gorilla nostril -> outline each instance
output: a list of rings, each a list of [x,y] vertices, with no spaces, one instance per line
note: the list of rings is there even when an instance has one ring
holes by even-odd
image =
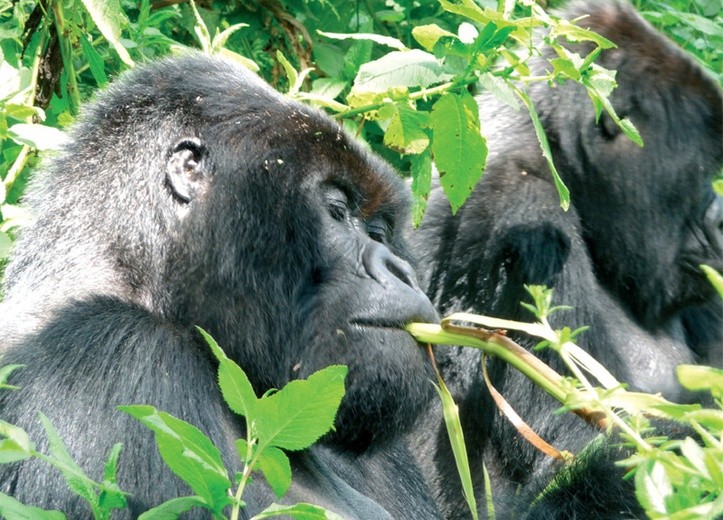
[[[385,265],[388,271],[395,277],[401,281],[406,285],[414,289],[418,287],[416,276],[414,272],[407,262],[404,261],[395,257],[392,257],[386,261]]]

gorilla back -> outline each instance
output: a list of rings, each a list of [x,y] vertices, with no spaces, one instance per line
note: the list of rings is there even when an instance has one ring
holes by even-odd
[[[605,113],[598,124],[585,89],[571,81],[553,88],[539,83],[530,91],[548,137],[555,163],[571,193],[571,209],[564,213],[528,114],[515,111],[488,96],[480,98],[480,117],[490,150],[485,175],[463,208],[453,217],[439,187],[433,191],[423,223],[413,238],[419,255],[423,283],[442,314],[463,310],[529,322],[535,318],[519,304],[530,299],[523,286],[536,283],[554,288],[554,305],[570,305],[573,309],[553,315],[550,321],[555,328],[590,326],[577,340],[620,379],[639,391],[660,392],[674,400],[691,400],[677,383],[675,367],[681,363],[720,362],[723,328],[721,303],[698,266],[705,263],[720,270],[723,265],[722,206],[710,183],[723,162],[720,87],[689,58],[640,18],[630,5],[619,1],[575,3],[562,15],[601,34],[618,46],[601,53],[598,63],[617,72],[618,87],[610,99],[619,116],[629,118],[641,133],[645,147],[636,146]],[[536,492],[548,482],[552,464],[526,443],[497,411],[479,374],[479,354],[468,350],[440,350],[439,360],[449,385],[456,393],[480,483],[484,458],[499,497],[520,485]],[[618,468],[600,463],[586,468],[567,489],[563,486],[536,504],[535,518],[613,518],[642,515],[631,491],[619,492],[622,481]],[[552,415],[558,405],[521,375],[496,361],[489,361],[493,384],[541,436],[561,449],[577,451],[594,436],[577,417]],[[458,511],[462,506],[446,492],[454,472],[444,453],[425,460],[437,493],[448,499],[446,511]],[[565,369],[550,351],[540,354],[560,371]],[[538,341],[520,334],[514,338],[531,348]],[[534,64],[532,74],[545,74],[546,60]],[[447,449],[445,440],[420,453]],[[592,50],[588,47],[575,47],[582,57]]]
[[[310,450],[292,455],[293,484],[283,503],[302,501],[320,504],[347,518],[437,518],[436,510],[399,438],[430,399],[429,370],[423,352],[401,327],[411,320],[435,320],[436,313],[417,285],[400,231],[405,225],[409,202],[403,186],[387,165],[365,151],[324,114],[280,96],[251,73],[222,60],[195,54],[142,67],[124,76],[88,107],[61,154],[41,172],[27,198],[36,218],[19,239],[6,277],[2,328],[3,362],[25,364],[11,379],[22,389],[0,393],[0,415],[26,429],[42,450],[47,446],[36,413],[47,413],[79,465],[93,478],[102,479],[104,459],[114,442],[123,441],[118,483],[133,496],[122,516],[128,519],[165,500],[189,494],[187,488],[163,464],[153,445],[152,434],[114,407],[121,404],[151,404],[197,426],[217,443],[230,470],[239,469],[233,441],[243,435],[243,424],[227,410],[217,389],[214,361],[193,325],[204,327],[246,372],[259,394],[334,363],[348,365],[347,392],[338,413],[335,431]],[[56,471],[33,461],[0,466],[0,490],[28,504],[60,509],[74,519],[88,516],[87,506],[71,496]],[[273,502],[273,493],[259,477],[243,496],[250,516]]]

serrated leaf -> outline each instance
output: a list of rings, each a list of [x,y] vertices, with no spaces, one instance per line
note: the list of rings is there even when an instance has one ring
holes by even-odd
[[[429,144],[429,136],[423,128],[428,125],[428,115],[423,112],[418,112],[403,103],[397,103],[392,105],[394,108],[391,119],[384,135],[384,144],[389,147],[405,154],[418,154],[424,151]]]
[[[38,124],[34,124],[18,123],[9,128],[8,134],[16,143],[27,145],[38,150],[54,150],[60,148],[67,140],[66,135],[58,129]]]
[[[121,32],[123,27],[128,25],[128,20],[120,5],[120,0],[81,0],[97,27],[106,39],[111,45],[125,64],[131,67],[135,64],[120,40]]]
[[[307,380],[294,380],[274,394],[261,398],[257,404],[255,418],[260,450],[270,445],[293,451],[304,449],[311,445],[332,428],[336,413],[345,391],[344,380],[348,370],[346,366],[334,365],[312,374]]]
[[[407,47],[398,39],[371,33],[354,33],[350,34],[346,33],[336,33],[317,30],[317,33],[328,38],[338,40],[362,40],[371,41],[401,51],[407,50]]]
[[[290,486],[292,477],[290,462],[287,456],[279,449],[273,446],[267,446],[259,455],[257,460],[258,468],[263,474],[265,479],[274,492],[277,498],[282,497],[286,492]]]
[[[191,510],[196,507],[209,508],[201,497],[195,496],[187,496],[185,497],[180,497],[169,500],[145,512],[138,517],[138,520],[177,520],[181,514]]]
[[[62,512],[54,510],[43,510],[39,508],[22,504],[21,502],[3,493],[0,493],[0,514],[6,520],[65,520],[66,516]]]
[[[233,361],[229,359],[211,336],[205,331],[199,327],[197,327],[219,361],[218,377],[219,385],[224,399],[230,408],[236,413],[242,416],[250,418],[254,417],[254,408],[258,400],[251,384],[244,371]]]
[[[31,457],[35,448],[27,433],[21,428],[5,421],[0,420],[0,437],[4,437],[0,441],[0,464],[14,462],[26,459]]]
[[[156,434],[156,440],[159,451],[164,461],[173,472],[187,483],[195,493],[201,497],[212,511],[219,513],[230,501],[227,493],[231,485],[219,451],[208,438],[197,428],[164,412],[160,412],[151,406],[141,405],[118,406],[117,408],[142,422]]]
[[[443,37],[457,38],[456,35],[442,28],[435,24],[430,24],[413,27],[412,35],[423,48],[430,52],[432,52],[438,40]]]
[[[361,66],[355,79],[352,90],[356,95],[367,92],[380,93],[385,92],[394,87],[419,87],[424,88],[428,86],[450,80],[453,76],[445,71],[444,67],[440,63],[433,55],[420,50],[415,49],[408,51],[393,51],[377,60],[366,63]]]
[[[433,130],[432,151],[436,167],[439,171],[441,184],[450,202],[454,214],[471,193],[484,171],[487,155],[487,147],[485,139],[480,133],[478,107],[473,97],[467,93],[455,94],[447,92],[432,107],[430,122]]]
[[[280,516],[288,516],[297,520],[343,520],[342,517],[330,511],[327,511],[318,506],[302,503],[290,506],[273,504],[265,510],[252,518],[251,520],[260,520]]]
[[[412,186],[413,204],[412,211],[413,225],[415,228],[420,225],[426,209],[428,197],[431,190],[432,174],[432,165],[431,152],[428,150],[423,153],[411,157],[411,167],[410,171],[412,178]]]

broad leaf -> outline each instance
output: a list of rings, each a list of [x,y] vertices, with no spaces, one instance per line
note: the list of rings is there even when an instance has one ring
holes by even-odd
[[[18,143],[26,145],[38,150],[54,150],[59,148],[66,142],[67,138],[65,134],[58,129],[38,124],[34,124],[18,123],[9,128],[8,133],[11,138]]]
[[[428,86],[450,80],[453,76],[447,72],[436,58],[431,54],[416,49],[408,51],[394,51],[377,60],[366,63],[360,67],[352,89],[353,93],[372,92],[379,93],[388,91],[391,87],[419,87],[424,88]]]
[[[196,507],[200,507],[207,508],[207,504],[199,496],[189,496],[185,497],[181,497],[169,500],[145,512],[138,517],[138,520],[177,520],[181,514],[186,512]]]
[[[317,30],[317,33],[330,39],[343,40],[351,39],[354,40],[365,40],[372,41],[379,44],[387,46],[399,51],[407,50],[407,47],[399,40],[395,38],[369,33],[361,33],[347,34],[327,32]]]
[[[39,508],[26,505],[11,497],[3,493],[0,493],[0,515],[6,520],[65,520],[66,516],[62,512],[53,510],[43,510]]]
[[[328,367],[311,375],[307,380],[292,381],[279,391],[262,399],[257,403],[255,420],[258,436],[260,450],[270,445],[293,451],[307,448],[332,428],[336,413],[345,391],[344,380],[348,371],[347,367],[338,365]]]
[[[426,113],[414,110],[404,103],[396,103],[392,105],[393,109],[392,116],[384,136],[384,144],[389,147],[405,154],[418,154],[423,152],[429,144],[430,138],[424,128],[428,123],[428,117]]]
[[[260,520],[280,516],[288,516],[297,520],[343,520],[341,516],[317,506],[303,503],[300,503],[295,505],[289,506],[273,504],[250,520]]]
[[[192,490],[202,498],[214,512],[220,512],[230,501],[227,493],[231,484],[221,458],[219,451],[205,435],[197,428],[164,412],[159,412],[153,406],[137,405],[119,406],[118,409],[136,418],[155,432],[159,451],[164,461],[174,473],[188,483]]]
[[[467,93],[455,94],[447,92],[433,106],[431,114],[431,126],[433,130],[432,152],[442,186],[449,199],[454,214],[465,201],[482,175],[486,164],[487,150],[486,141],[480,132],[478,108],[474,98]]]
[[[284,495],[291,484],[292,476],[290,462],[287,456],[279,449],[272,446],[267,446],[260,454],[257,460],[258,468],[263,474],[266,480],[278,498]]]
[[[234,412],[245,417],[253,418],[253,411],[257,401],[256,395],[248,378],[241,368],[233,361],[229,359],[211,336],[205,331],[199,327],[197,327],[219,361],[218,379],[220,388],[225,401]]]
[[[28,435],[24,430],[19,427],[4,421],[0,420],[0,437],[4,437],[0,441],[0,464],[15,462],[29,458],[33,455],[35,448]]]
[[[116,51],[123,62],[129,66],[133,66],[134,63],[127,51],[120,41],[122,28],[128,24],[128,20],[121,8],[119,0],[82,0],[83,3],[99,30]]]

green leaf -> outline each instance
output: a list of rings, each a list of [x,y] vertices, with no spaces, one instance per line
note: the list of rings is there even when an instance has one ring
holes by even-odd
[[[225,401],[234,412],[245,417],[254,418],[254,409],[258,400],[250,382],[248,378],[241,368],[233,361],[229,359],[211,336],[205,331],[199,327],[197,327],[219,361],[218,378],[221,391]]]
[[[87,36],[84,34],[79,34],[78,38],[80,42],[82,51],[86,58],[92,75],[98,86],[102,88],[109,82],[106,74],[102,57],[99,54],[88,40]]]
[[[193,491],[203,499],[212,511],[219,513],[231,501],[227,493],[231,485],[219,451],[208,438],[197,428],[164,412],[159,412],[153,406],[138,405],[118,406],[118,409],[134,417],[155,432],[157,445],[162,458],[172,471],[189,485]]]
[[[345,391],[344,380],[348,370],[346,366],[334,365],[312,374],[307,380],[294,380],[279,391],[269,396],[261,398],[257,404],[255,420],[259,442],[259,448],[263,450],[267,446],[274,446],[293,451],[307,448],[332,428],[336,413]]]
[[[347,34],[328,32],[317,30],[317,33],[327,38],[339,40],[346,40],[350,39],[355,40],[368,40],[401,51],[407,50],[407,48],[400,40],[391,37],[368,33],[361,33]]]
[[[723,298],[723,276],[710,266],[704,265],[700,265],[701,269],[703,270],[711,284],[712,284],[721,297]]]
[[[390,121],[384,136],[384,144],[389,147],[405,154],[418,154],[423,152],[429,144],[430,139],[428,133],[422,128],[428,125],[428,115],[424,112],[419,112],[411,108],[406,103],[395,103],[391,105],[394,110]]]
[[[499,100],[505,104],[517,110],[519,109],[519,104],[515,95],[515,93],[507,81],[490,73],[485,73],[480,75],[479,80],[483,87]]]
[[[135,64],[120,40],[122,28],[128,25],[128,20],[121,8],[119,0],[82,0],[83,3],[91,17],[102,34],[111,45],[125,64],[131,67]]]
[[[4,421],[0,420],[0,450],[0,464],[14,462],[30,458],[33,454],[35,447],[28,435],[24,430],[19,427]]]
[[[5,520],[65,520],[66,516],[62,512],[54,510],[43,510],[39,508],[26,505],[11,497],[3,493],[0,493],[0,513]]]
[[[636,497],[646,510],[663,514],[667,512],[666,502],[666,498],[672,494],[672,486],[664,467],[661,463],[654,461],[648,461],[637,469],[635,476]]]
[[[257,460],[258,468],[263,474],[266,480],[278,498],[282,497],[291,485],[291,480],[292,476],[290,462],[287,456],[279,449],[272,446],[267,446],[259,455]]]
[[[477,506],[471,476],[468,457],[465,444],[463,432],[460,421],[458,408],[444,382],[438,374],[436,388],[441,400],[443,411],[443,415],[459,476],[462,483],[462,491],[472,516],[474,520],[478,520]]]
[[[513,87],[520,98],[528,110],[544,157],[552,174],[554,182],[558,191],[560,198],[560,205],[566,211],[569,209],[570,201],[569,191],[562,180],[553,162],[552,156],[548,141],[542,124],[531,100],[525,92]]]
[[[202,498],[197,496],[187,496],[185,497],[180,497],[169,500],[145,512],[138,517],[138,520],[177,520],[181,514],[186,512],[196,507],[209,508]]]
[[[38,124],[34,124],[18,123],[9,128],[8,133],[11,138],[17,143],[27,145],[38,150],[54,150],[60,148],[67,140],[66,135],[58,129]]]
[[[249,27],[249,24],[245,23],[237,23],[230,26],[221,32],[216,34],[213,39],[211,43],[211,48],[214,54],[220,52],[222,48],[226,45],[228,39],[236,32],[242,28]]]
[[[552,26],[550,33],[551,38],[556,38],[563,35],[568,41],[577,43],[587,41],[591,41],[595,43],[603,49],[614,48],[618,47],[613,42],[594,32],[583,28],[568,21],[560,18],[557,23]]]
[[[486,164],[487,150],[486,141],[480,132],[478,110],[477,104],[472,96],[465,92],[458,94],[447,92],[434,104],[431,114],[431,125],[433,132],[432,151],[436,167],[439,171],[441,184],[450,202],[453,213],[457,211],[471,193],[475,185],[482,175]]]
[[[680,382],[686,389],[693,391],[710,391],[715,395],[723,395],[723,370],[709,366],[693,365],[681,365],[677,367],[677,375]]]
[[[68,452],[66,447],[59,435],[47,416],[39,412],[39,418],[48,438],[50,454],[49,462],[59,469],[63,475],[70,490],[77,494],[89,503],[94,510],[98,507],[98,497],[96,491],[95,484],[84,472],[72,458]]]
[[[19,368],[21,368],[25,365],[15,364],[11,364],[0,367],[0,389],[17,389],[18,387],[7,384],[7,381],[12,372]],[[0,236],[5,235],[9,241],[10,240],[6,233],[0,233]],[[2,241],[0,238],[0,245],[2,245]],[[2,256],[0,254],[0,259]]]
[[[297,520],[343,520],[342,517],[330,511],[327,511],[318,506],[302,503],[290,506],[273,504],[265,510],[251,518],[251,520],[259,520],[279,516],[288,516]]]
[[[431,85],[450,80],[453,76],[447,72],[436,58],[431,54],[416,49],[408,51],[393,51],[377,60],[366,63],[361,66],[355,79],[352,91],[357,94],[365,92],[374,92],[378,93],[385,92],[394,87],[418,87],[425,88]]]
[[[431,24],[427,25],[423,25],[412,28],[412,34],[419,44],[428,51],[432,52],[438,40],[443,37],[456,38],[458,37],[454,34],[445,30],[435,24]]]
[[[99,504],[103,510],[109,511],[112,509],[118,509],[125,508],[127,504],[125,496],[116,483],[118,462],[122,448],[122,443],[116,443],[111,450],[104,469],[104,479],[102,484],[103,488],[99,496]]]
[[[412,211],[413,225],[415,228],[420,225],[427,205],[427,201],[431,190],[432,174],[432,162],[430,150],[428,148],[424,153],[417,155],[411,156],[411,167],[413,204]]]

